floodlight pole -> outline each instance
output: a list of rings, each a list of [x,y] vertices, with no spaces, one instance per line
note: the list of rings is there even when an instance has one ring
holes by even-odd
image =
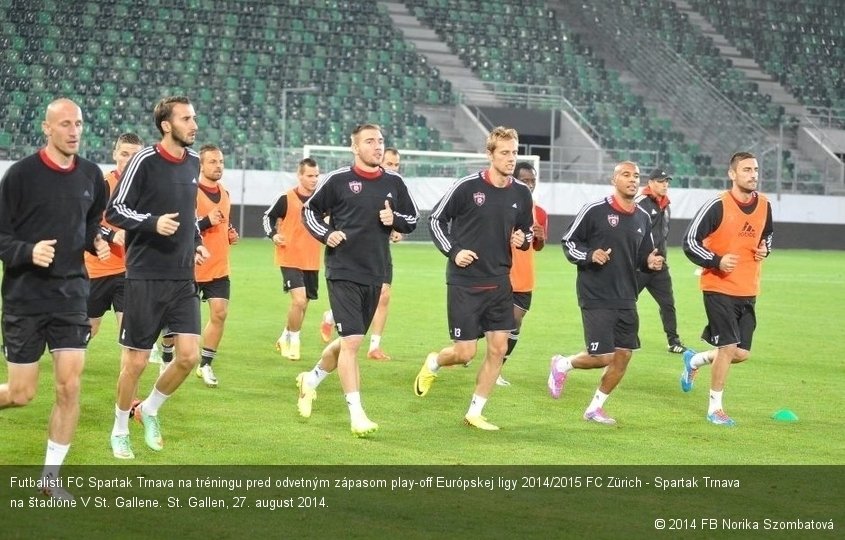
[[[305,93],[314,92],[318,90],[317,86],[308,86],[306,87],[297,87],[283,88],[281,91],[281,132],[280,136],[281,156],[281,167],[283,171],[285,169],[286,149],[287,112],[287,93]]]

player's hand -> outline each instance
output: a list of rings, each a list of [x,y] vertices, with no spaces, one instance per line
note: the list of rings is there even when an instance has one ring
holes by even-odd
[[[178,213],[171,213],[165,214],[159,217],[156,223],[156,232],[163,236],[170,236],[176,233],[180,223],[175,219],[180,214]]]
[[[739,261],[739,256],[734,254],[729,253],[723,256],[719,264],[719,269],[725,273],[729,273],[733,271],[736,267]]]
[[[657,271],[662,269],[665,260],[663,256],[658,254],[658,250],[654,249],[648,256],[647,263],[649,269]]]
[[[57,242],[56,238],[50,240],[44,240],[37,242],[33,248],[32,255],[32,261],[34,265],[46,268],[53,262],[55,255],[55,246]]]
[[[285,244],[285,240],[284,236],[280,233],[275,233],[272,238],[272,240],[275,245],[280,246]]]
[[[384,208],[379,211],[379,218],[382,224],[389,227],[393,225],[394,219],[394,215],[393,211],[390,207],[389,201],[385,200],[384,203]]]
[[[515,229],[512,233],[510,240],[512,246],[516,248],[520,247],[524,244],[525,240],[525,233],[520,229]]]
[[[112,239],[112,243],[119,246],[125,246],[125,230],[122,229],[115,232]]]
[[[109,243],[103,239],[101,235],[97,234],[94,240],[94,246],[97,256],[99,260],[106,260],[110,258],[111,254]]]
[[[769,252],[765,241],[761,241],[755,250],[754,256],[754,260],[758,262],[764,260],[767,256]]]
[[[195,264],[201,265],[209,259],[211,255],[207,248],[201,245],[196,248],[195,257]]]
[[[327,246],[332,248],[336,247],[346,240],[346,234],[342,231],[334,231],[329,234],[326,240]]]
[[[395,230],[391,230],[389,237],[391,243],[397,243],[403,240],[403,235]]]
[[[598,249],[593,252],[591,258],[593,263],[603,265],[609,262],[611,256],[612,248],[608,248],[607,250],[602,249]]]
[[[455,264],[460,267],[463,268],[468,266],[478,259],[477,254],[471,250],[465,249],[458,252],[455,257]]]
[[[239,239],[239,234],[235,227],[230,224],[227,234],[228,236],[228,241],[230,245],[236,244]]]
[[[214,207],[214,208],[208,216],[208,218],[212,226],[215,226],[224,221],[224,216],[222,212],[218,207]]]
[[[545,231],[543,227],[539,223],[535,223],[532,227],[532,231],[535,239],[541,240],[545,241]]]

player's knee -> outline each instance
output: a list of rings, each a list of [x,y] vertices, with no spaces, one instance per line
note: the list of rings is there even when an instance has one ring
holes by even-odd
[[[21,388],[9,389],[9,401],[11,407],[21,407],[26,405],[34,399],[36,395],[36,388],[27,386]]]
[[[67,405],[78,401],[79,399],[81,385],[79,378],[73,378],[56,384],[56,403],[61,406]]]
[[[188,370],[194,369],[199,362],[199,354],[197,351],[193,350],[183,353],[179,353],[177,349],[177,352],[174,356],[173,362],[175,362],[182,368]]]
[[[746,361],[750,358],[750,351],[741,348],[737,348],[734,354],[733,363],[738,363]]]
[[[228,315],[228,307],[221,307],[212,311],[211,316],[211,320],[216,324],[222,325],[225,321]]]
[[[308,298],[304,296],[293,296],[291,299],[291,306],[296,309],[301,311],[305,310],[308,304]]]

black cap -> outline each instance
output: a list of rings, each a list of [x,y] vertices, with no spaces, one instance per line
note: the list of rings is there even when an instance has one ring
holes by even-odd
[[[664,179],[671,181],[672,179],[670,175],[664,170],[660,168],[655,168],[649,176],[649,180]]]

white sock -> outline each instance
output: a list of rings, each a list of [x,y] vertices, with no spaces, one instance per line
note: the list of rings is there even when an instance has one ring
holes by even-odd
[[[369,349],[370,352],[374,350],[379,348],[381,336],[379,335],[371,335]]]
[[[293,332],[291,331],[289,332],[288,333],[288,338],[291,343],[299,343],[300,341],[300,331]]]
[[[590,404],[587,409],[587,412],[592,412],[602,407],[609,395],[597,390]]]
[[[121,410],[116,403],[115,406],[115,420],[112,432],[112,436],[120,436],[129,434],[129,427],[128,429],[130,410]]]
[[[170,396],[169,395],[165,395],[159,391],[154,386],[150,395],[138,406],[142,409],[144,413],[150,416],[156,416],[159,409]]]
[[[306,384],[311,387],[315,388],[331,373],[324,370],[320,367],[319,363],[310,371],[306,377]]]
[[[705,365],[711,364],[715,356],[716,350],[714,349],[712,350],[706,351],[694,354],[690,362],[690,366],[695,369],[697,369]]]
[[[330,310],[323,312],[323,322],[325,322],[334,325],[335,322],[333,316],[333,312]]]
[[[723,409],[722,400],[723,391],[715,391],[711,389],[709,395],[709,400],[708,415],[712,414],[721,409]]]
[[[480,416],[487,401],[487,398],[482,397],[475,394],[473,394],[468,411],[466,416],[471,417]]]
[[[556,361],[556,369],[565,373],[573,369],[570,357],[566,356],[563,356]]]
[[[437,355],[432,355],[428,360],[427,358],[426,364],[428,368],[431,372],[435,373],[440,369],[440,365],[437,362]]]
[[[346,400],[349,410],[351,416],[355,416],[360,414],[364,414],[361,402],[360,392],[356,391],[355,392],[351,392],[345,395]]]
[[[290,338],[290,333],[287,327],[285,327],[281,335],[280,336],[279,340],[286,342],[288,342]]]
[[[59,468],[62,465],[70,447],[70,444],[64,445],[60,444],[48,439],[47,444],[45,459],[44,469],[42,473],[42,477],[48,476],[57,477]]]

